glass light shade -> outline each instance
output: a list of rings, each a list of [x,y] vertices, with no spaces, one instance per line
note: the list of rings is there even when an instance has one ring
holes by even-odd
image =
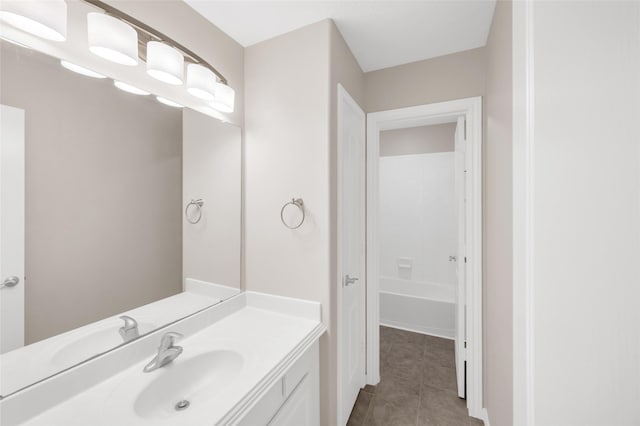
[[[151,41],[147,43],[147,73],[153,77],[168,84],[179,85],[183,83],[184,63],[184,58],[178,50],[163,43],[155,41]]]
[[[104,75],[99,73],[64,60],[59,61],[63,67],[69,70],[85,76],[102,79],[107,77]]]
[[[65,0],[2,0],[0,3],[0,21],[5,22],[24,31],[43,38],[55,41],[62,41],[66,40],[67,25],[67,6]]]
[[[100,13],[89,13],[87,17],[88,21],[88,42],[90,51],[95,54],[103,58],[123,65],[134,66],[138,64],[138,45],[137,32],[128,24],[116,18]]]
[[[217,81],[216,75],[209,69],[197,64],[189,64],[187,68],[187,90],[194,96],[207,101],[211,101],[214,100]]]
[[[168,106],[174,107],[177,108],[183,108],[183,105],[179,104],[180,103],[175,102],[163,97],[157,96],[156,97],[156,98],[159,102]]]
[[[140,89],[136,87],[120,81],[114,81],[114,85],[119,89],[132,94],[139,95],[149,95],[150,93],[144,90]]]
[[[234,111],[235,92],[232,88],[227,85],[221,83],[217,83],[216,88],[216,96],[214,100],[210,104],[211,107],[225,113],[230,113]]]

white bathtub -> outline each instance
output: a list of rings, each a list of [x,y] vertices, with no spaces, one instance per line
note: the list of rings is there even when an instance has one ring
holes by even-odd
[[[398,328],[435,336],[453,339],[455,335],[455,286],[433,283],[425,283],[387,277],[380,277],[380,321],[381,325]]]

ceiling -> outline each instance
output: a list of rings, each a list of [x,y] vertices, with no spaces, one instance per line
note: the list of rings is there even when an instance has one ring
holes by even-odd
[[[333,19],[364,72],[367,72],[485,46],[495,6],[495,0],[447,0],[443,1],[423,0],[403,1],[399,0],[341,1],[246,1],[184,0],[193,8],[219,28],[242,45],[246,47],[327,18]]]

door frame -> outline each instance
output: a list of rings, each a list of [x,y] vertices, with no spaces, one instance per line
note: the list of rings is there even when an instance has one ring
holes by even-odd
[[[25,110],[2,104],[0,108],[0,124],[2,128],[0,139],[0,216],[0,269],[2,281],[9,276],[17,276],[20,280],[17,286],[0,288],[0,354],[24,346],[25,336],[25,151]]]
[[[336,409],[337,425],[344,425],[342,415],[344,400],[342,381],[344,348],[342,344],[342,338],[344,331],[343,312],[343,301],[342,282],[344,273],[342,261],[342,241],[344,225],[343,218],[343,207],[342,203],[343,189],[341,182],[343,163],[344,159],[342,153],[344,140],[342,140],[343,110],[344,105],[349,105],[355,109],[362,112],[363,120],[365,126],[362,130],[364,145],[362,150],[366,152],[366,113],[341,84],[337,84],[337,141],[336,156],[337,172],[336,181],[337,185],[336,220],[336,273],[335,280],[337,309],[336,313],[337,331],[336,339],[337,345],[337,359],[336,363],[337,377],[337,402]],[[362,387],[367,383],[366,373],[367,369],[366,346],[367,330],[366,319],[366,275],[367,271],[366,258],[366,242],[365,240],[365,253],[363,269],[364,276],[360,278],[360,284],[364,289],[363,311],[365,315],[363,319],[365,323],[364,335],[365,343],[365,357]],[[364,221],[362,225],[363,236],[366,240],[366,177],[366,158],[362,158],[363,166],[361,200],[364,211]]]
[[[467,163],[469,167],[468,176],[467,197],[470,215],[466,217],[467,249],[466,299],[467,303],[466,327],[467,331],[467,406],[470,416],[483,419],[482,323],[482,153],[482,96],[371,113],[367,114],[367,161],[366,165],[367,175],[367,323],[367,384],[375,385],[380,381],[379,338],[380,311],[379,306],[379,167],[379,139],[380,131],[453,122],[460,116],[464,116],[466,121],[466,154],[470,157]]]

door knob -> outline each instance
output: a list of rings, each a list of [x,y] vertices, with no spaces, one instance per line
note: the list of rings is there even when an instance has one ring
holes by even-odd
[[[355,283],[358,279],[357,277],[350,277],[348,274],[344,276],[343,282],[343,286],[346,287],[351,285]]]
[[[0,288],[5,287],[13,287],[17,285],[20,281],[20,279],[16,276],[9,276],[11,277],[7,277],[0,286]]]

